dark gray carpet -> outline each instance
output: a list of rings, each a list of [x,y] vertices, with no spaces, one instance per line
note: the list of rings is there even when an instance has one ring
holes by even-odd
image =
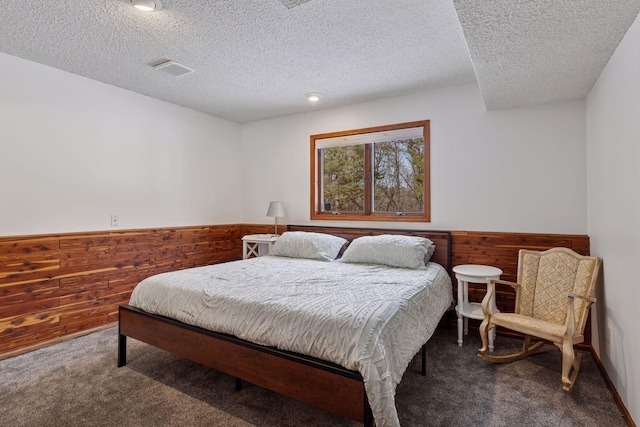
[[[113,328],[0,362],[0,426],[333,426],[356,426],[360,425],[249,384],[237,393],[234,389],[234,379],[134,340],[129,340],[129,357],[127,367],[116,368],[117,330]],[[477,332],[470,332],[463,347],[456,346],[456,329],[440,328],[428,344],[428,373],[426,377],[419,375],[420,358],[416,355],[397,390],[397,404],[402,427],[417,426],[625,426],[624,421],[590,354],[585,353],[576,386],[571,394],[563,392],[560,379],[561,352],[551,345],[525,360],[503,365],[490,364],[474,356],[480,344]],[[496,353],[503,353],[520,347],[520,341],[499,336],[496,341]]]

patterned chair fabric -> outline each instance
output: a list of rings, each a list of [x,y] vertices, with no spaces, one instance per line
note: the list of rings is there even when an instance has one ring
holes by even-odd
[[[595,258],[591,257],[584,259],[577,258],[575,252],[564,248],[558,248],[544,252],[521,250],[519,254],[518,273],[518,282],[521,286],[516,303],[515,313],[558,324],[563,326],[567,317],[568,293],[572,292],[578,295],[593,297],[595,292],[595,282],[591,280],[597,264]],[[585,300],[577,299],[574,304],[574,311],[577,330],[583,330],[588,312],[584,310]]]

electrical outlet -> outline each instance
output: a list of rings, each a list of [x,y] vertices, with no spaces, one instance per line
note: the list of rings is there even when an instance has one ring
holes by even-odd
[[[612,339],[612,331],[611,326],[607,325],[606,330],[606,341],[610,346]]]
[[[111,214],[111,227],[119,227],[119,220],[118,215]]]

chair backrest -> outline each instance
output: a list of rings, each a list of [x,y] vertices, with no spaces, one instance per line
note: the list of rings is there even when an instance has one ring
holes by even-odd
[[[522,249],[519,253],[518,268],[518,281],[521,285],[515,307],[516,313],[559,324],[564,324],[566,319],[569,292],[588,297],[595,297],[595,286],[600,264],[600,258],[580,255],[567,248],[554,248],[543,252]],[[574,302],[576,325],[576,333],[582,334],[586,323],[589,304],[577,297]]]

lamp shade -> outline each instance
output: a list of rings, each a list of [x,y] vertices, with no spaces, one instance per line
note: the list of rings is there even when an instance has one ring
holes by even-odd
[[[285,213],[283,203],[278,201],[271,201],[270,204],[266,214],[266,216],[271,217],[276,217],[276,218],[285,216]]]

